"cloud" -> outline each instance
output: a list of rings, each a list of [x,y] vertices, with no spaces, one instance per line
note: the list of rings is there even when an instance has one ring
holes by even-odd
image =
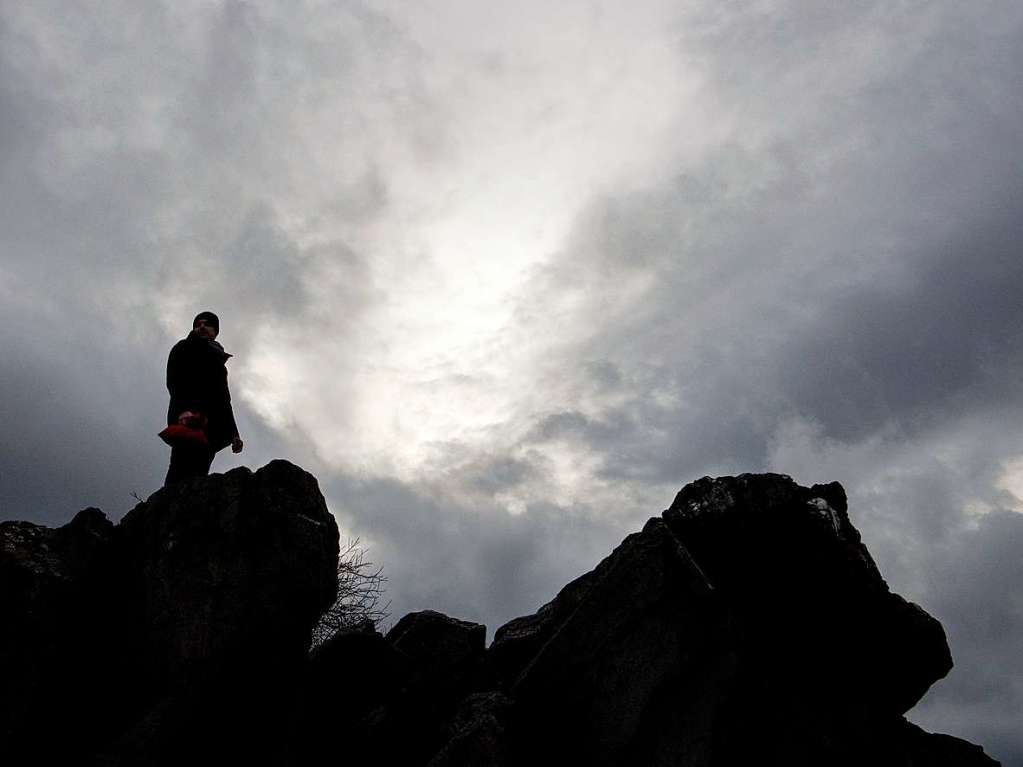
[[[1023,668],[1017,639],[1023,629],[1023,571],[1018,554],[1023,543],[1023,516],[1015,512],[995,511],[982,517],[973,531],[958,537],[929,562],[928,581],[944,585],[934,591],[930,608],[945,626],[957,667],[914,711],[914,719],[924,726],[940,730],[953,724],[1007,764],[1021,764],[1023,753],[1015,733],[1023,711]]]
[[[383,564],[395,619],[410,610],[435,609],[487,624],[490,633],[513,616],[531,612],[552,598],[561,585],[594,566],[594,553],[608,554],[619,539],[615,525],[593,513],[589,506],[560,507],[543,501],[530,504],[512,516],[501,505],[480,498],[467,502],[443,493],[443,488],[409,486],[393,480],[360,478],[334,474],[323,488],[344,529],[357,532],[372,561]]]
[[[1022,11],[1008,3],[803,4],[792,2],[515,5],[267,2],[113,3],[83,11],[56,2],[0,8],[0,339],[5,357],[0,382],[10,440],[0,452],[0,514],[59,523],[81,506],[99,503],[115,517],[161,481],[167,452],[154,436],[165,408],[163,356],[200,308],[220,313],[246,454],[217,458],[218,469],[287,455],[316,473],[345,530],[363,537],[387,573],[396,610],[436,607],[495,625],[538,606],[700,475],[773,469],[809,483],[839,478],[850,492],[852,514],[891,583],[944,620],[958,666],[915,715],[934,728],[973,736],[1009,764],[1023,749],[1006,715],[1023,710],[1010,648],[1023,634],[1013,611],[1015,512],[1021,325],[1019,138]],[[985,669],[984,657],[999,658],[1002,678]]]

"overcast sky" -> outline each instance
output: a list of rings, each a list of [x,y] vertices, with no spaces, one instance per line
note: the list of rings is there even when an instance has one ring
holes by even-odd
[[[1023,317],[1023,3],[1005,2],[751,0],[495,2],[474,0],[269,2],[0,0],[0,396],[6,437],[0,444],[0,516],[61,525],[78,509],[97,504],[116,520],[161,484],[169,451],[156,437],[166,411],[165,354],[202,308],[218,311],[245,453],[217,457],[215,471],[285,457],[315,472],[345,535],[359,536],[388,576],[392,614],[430,607],[495,627],[538,606],[669,503],[680,486],[703,475],[778,470],[805,484],[839,479],[850,493],[851,515],[892,587],[943,621],[957,666],[911,715],[921,725],[976,740],[1007,765],[1023,766]]]

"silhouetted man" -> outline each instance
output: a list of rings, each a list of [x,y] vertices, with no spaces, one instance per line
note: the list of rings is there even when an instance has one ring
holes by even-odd
[[[227,381],[226,361],[231,357],[216,340],[219,333],[219,319],[214,313],[206,311],[195,316],[192,330],[187,337],[176,343],[170,352],[167,367],[167,387],[170,394],[168,426],[180,423],[196,424],[204,420],[208,446],[193,444],[182,444],[173,446],[165,486],[186,478],[207,475],[216,452],[230,444],[234,453],[240,453],[243,447],[234,418]]]

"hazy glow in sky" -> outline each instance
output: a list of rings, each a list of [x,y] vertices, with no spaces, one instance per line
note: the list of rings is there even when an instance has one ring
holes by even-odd
[[[356,235],[368,269],[367,281],[382,299],[357,319],[357,330],[339,341],[330,324],[299,340],[290,328],[268,330],[257,336],[241,390],[248,403],[278,426],[291,423],[312,439],[325,460],[341,468],[416,480],[437,469],[435,445],[456,442],[480,449],[486,444],[515,442],[521,418],[565,405],[552,390],[535,391],[530,381],[561,346],[578,343],[593,331],[591,319],[573,317],[585,287],[567,284],[540,316],[523,316],[519,311],[534,286],[533,275],[556,259],[578,216],[596,194],[641,188],[685,167],[685,159],[718,137],[698,78],[667,40],[651,39],[664,11],[651,6],[646,18],[622,7],[598,14],[587,4],[562,4],[549,16],[461,3],[405,17],[399,27],[409,46],[422,51],[415,76],[427,84],[425,99],[444,101],[443,125],[425,131],[447,133],[441,160],[387,151],[387,207]],[[321,200],[303,194],[305,214],[280,227],[295,241],[328,242],[339,223],[329,215],[337,189],[323,182]],[[310,399],[303,383],[340,356],[357,360],[343,386]],[[620,285],[611,311],[626,312],[644,295],[653,277],[646,274]],[[359,134],[381,136],[403,130],[388,110],[367,109]],[[322,92],[316,111],[337,115],[352,107],[347,89]],[[350,133],[321,135],[320,154],[344,157]],[[318,297],[323,312],[345,326],[349,308],[326,292]],[[561,469],[587,461],[585,456],[556,456]],[[344,163],[335,168],[343,183],[357,183]],[[397,140],[411,144],[421,126],[411,126]],[[322,268],[332,268],[329,247]],[[572,450],[563,444],[549,452]]]

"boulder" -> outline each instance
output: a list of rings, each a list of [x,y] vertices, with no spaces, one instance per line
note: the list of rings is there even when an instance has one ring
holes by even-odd
[[[374,742],[372,724],[378,719],[388,703],[395,700],[406,685],[412,673],[412,661],[393,646],[369,621],[347,630],[340,631],[313,651],[306,671],[302,707],[296,740],[302,764],[321,764],[337,758],[340,743],[345,758],[356,762],[378,760],[381,747]]]
[[[926,690],[952,668],[952,659],[941,624],[917,606],[890,592],[848,515],[845,493],[838,483],[802,488],[786,475],[746,474],[736,477],[704,478],[682,489],[662,517],[720,593],[736,608],[743,621],[748,652],[761,657],[764,667],[787,668],[785,686],[800,686],[809,697],[840,692],[847,700],[856,699],[878,716],[903,714],[917,702]]]
[[[498,628],[488,653],[490,661],[505,687],[510,687],[525,667],[536,655],[557,629],[571,614],[591,589],[596,578],[596,570],[576,578],[560,590],[555,599],[539,608],[535,614],[516,618]]]
[[[312,476],[287,462],[276,460],[256,472],[239,469],[161,489],[130,512],[115,528],[99,510],[87,509],[57,530],[18,521],[0,524],[0,663],[6,675],[0,694],[0,762],[157,765],[204,761],[266,760],[290,764],[296,700],[305,669],[313,624],[335,597],[339,531]]]
[[[371,762],[386,764],[423,764],[455,734],[448,726],[460,702],[469,694],[493,683],[486,666],[485,627],[429,610],[407,614],[383,637],[370,623],[336,635],[314,651],[309,668],[301,730],[298,738],[306,764],[316,764],[336,757],[339,742],[345,759],[354,763]]]
[[[286,461],[273,461],[254,473],[245,467],[163,488],[126,515],[117,528],[119,603],[126,609],[120,628],[125,637],[126,670],[135,681],[130,693],[142,715],[102,755],[103,764],[175,764],[202,752],[210,761],[264,759],[285,763],[291,759],[295,706],[316,620],[335,598],[339,532],[313,476]]]
[[[141,639],[148,672],[157,684],[218,665],[240,653],[253,657],[274,657],[285,663],[303,659],[308,651],[313,627],[322,611],[333,602],[337,589],[338,528],[312,475],[285,461],[276,460],[254,473],[245,467],[163,488],[127,514],[117,528],[121,579],[128,587],[123,597],[139,621],[137,638]]]
[[[3,753],[18,754],[29,752],[59,760],[66,754],[65,743],[95,743],[102,738],[103,722],[94,704],[97,689],[102,689],[111,650],[100,627],[103,609],[99,570],[113,539],[113,525],[98,509],[90,508],[79,512],[68,524],[56,529],[19,521],[0,523],[0,668],[4,678],[0,690],[0,742]],[[50,738],[52,721],[67,722],[63,739]]]
[[[444,735],[445,744],[429,762],[427,767],[506,767],[511,764],[510,745],[508,738],[508,724],[514,701],[499,691],[469,694],[459,705],[447,726]]]
[[[558,605],[561,595],[545,611],[548,616],[565,615],[559,626],[547,621],[548,639],[516,677],[509,690],[516,703],[512,732],[514,763],[656,764],[667,763],[699,764],[709,749],[715,710],[726,696],[736,661],[730,649],[734,644],[729,612],[694,561],[661,519],[652,519],[640,533],[632,534],[590,574],[588,590],[577,587],[564,594],[571,604]],[[502,628],[495,646],[508,658],[515,642],[535,642],[534,636],[515,637]]]
[[[460,690],[473,683],[475,676],[481,672],[485,651],[486,628],[482,625],[453,618],[432,610],[407,614],[388,632],[386,639],[392,646],[410,659],[414,665],[415,671],[411,684],[427,684],[443,686],[443,690],[434,689],[434,697],[449,697],[448,690]]]
[[[941,625],[917,606],[891,593],[848,517],[844,490],[836,483],[803,488],[784,475],[768,474],[702,479],[683,488],[669,509],[628,538],[591,572],[574,581],[535,614],[514,620],[497,630],[490,657],[514,703],[507,719],[512,764],[571,762],[592,765],[677,765],[717,767],[758,763],[794,765],[889,765],[896,767],[942,763],[931,751],[958,755],[964,765],[992,763],[970,744],[912,730],[901,717],[952,664]]]

